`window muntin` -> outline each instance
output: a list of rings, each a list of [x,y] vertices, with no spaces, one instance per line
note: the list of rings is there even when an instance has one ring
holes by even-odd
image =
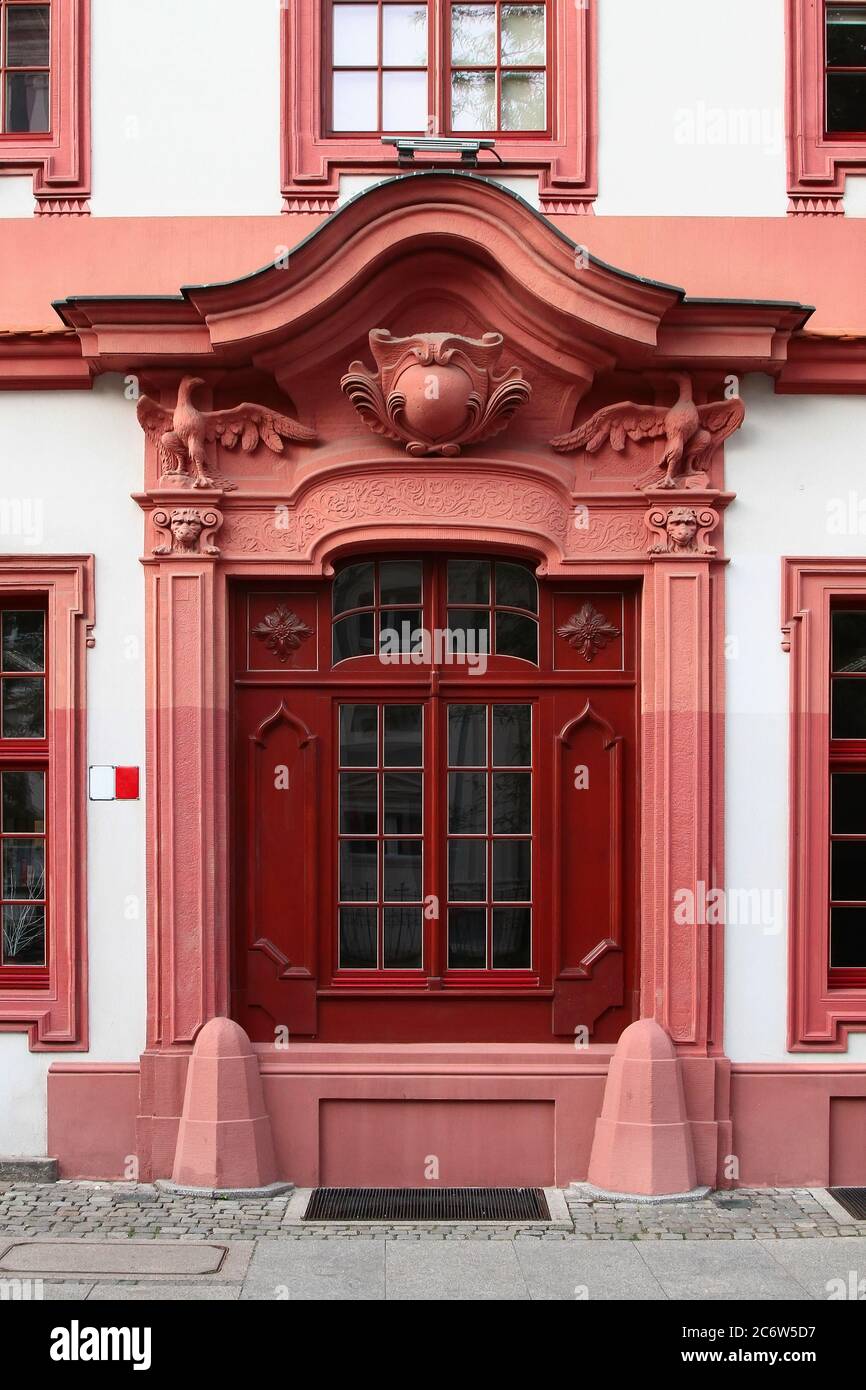
[[[47,964],[47,835],[46,816],[48,763],[46,739],[46,614],[43,608],[22,603],[0,608],[0,917],[0,987],[20,984],[23,970],[44,971]]]
[[[46,134],[50,132],[50,69],[51,27],[50,4],[23,3],[19,0],[0,0],[0,84],[2,91],[0,102],[0,133],[13,135],[30,134]]]
[[[825,99],[825,133],[834,138],[854,137],[861,140],[866,134],[866,4],[828,3],[825,8],[825,50],[824,73]]]

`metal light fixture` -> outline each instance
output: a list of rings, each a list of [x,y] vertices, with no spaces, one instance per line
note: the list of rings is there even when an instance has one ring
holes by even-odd
[[[495,139],[466,139],[443,137],[381,136],[383,145],[392,145],[396,147],[399,162],[414,162],[415,153],[439,153],[454,157],[459,156],[461,163],[471,167],[476,167],[478,162],[478,154],[481,149],[494,149]]]

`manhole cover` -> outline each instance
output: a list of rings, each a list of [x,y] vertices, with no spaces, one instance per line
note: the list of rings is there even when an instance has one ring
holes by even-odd
[[[304,1216],[307,1221],[387,1222],[392,1221],[413,1222],[550,1221],[550,1213],[542,1188],[453,1188],[385,1189],[318,1188],[314,1190]]]
[[[217,1273],[227,1253],[224,1245],[195,1245],[178,1242],[157,1244],[153,1242],[35,1242],[10,1243],[0,1257],[0,1272],[10,1274],[48,1275],[109,1274],[128,1276],[139,1275],[200,1275]]]

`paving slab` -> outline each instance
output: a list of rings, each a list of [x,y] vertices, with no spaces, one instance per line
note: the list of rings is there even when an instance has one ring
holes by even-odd
[[[35,1238],[0,1242],[0,1277],[95,1276],[166,1279],[181,1276],[241,1281],[246,1270],[252,1249],[252,1242],[232,1244],[149,1240],[145,1241],[124,1241],[42,1240]]]
[[[104,1283],[95,1284],[86,1301],[170,1301],[174,1302],[195,1301],[236,1301],[240,1299],[241,1285],[220,1284],[220,1285],[197,1283],[170,1284],[154,1282],[145,1285],[125,1283]]]
[[[301,1300],[382,1300],[385,1296],[385,1240],[358,1236],[347,1240],[335,1236],[317,1241],[271,1240],[257,1244],[243,1287],[243,1299],[292,1301]]]
[[[806,1241],[760,1241],[761,1245],[780,1267],[803,1287],[812,1298],[819,1300],[851,1298],[866,1299],[866,1237],[828,1238],[820,1236]]]
[[[385,1255],[386,1296],[389,1301],[431,1301],[528,1300],[530,1295],[513,1243],[469,1238],[459,1242],[388,1242]]]
[[[667,1296],[656,1277],[637,1251],[634,1242],[589,1242],[577,1241],[553,1242],[518,1238],[514,1242],[515,1252],[532,1300],[665,1300]]]
[[[764,1249],[764,1241],[721,1242],[663,1241],[655,1242],[639,1241],[637,1251],[670,1299],[691,1301],[707,1298],[715,1300],[802,1300],[810,1297],[801,1284]],[[813,1241],[796,1241],[797,1248],[810,1249]]]

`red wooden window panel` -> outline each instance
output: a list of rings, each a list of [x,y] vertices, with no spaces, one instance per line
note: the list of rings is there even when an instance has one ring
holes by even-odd
[[[840,987],[866,987],[866,604],[857,605],[854,600],[832,605],[831,614],[829,797],[830,813],[830,985]]]

